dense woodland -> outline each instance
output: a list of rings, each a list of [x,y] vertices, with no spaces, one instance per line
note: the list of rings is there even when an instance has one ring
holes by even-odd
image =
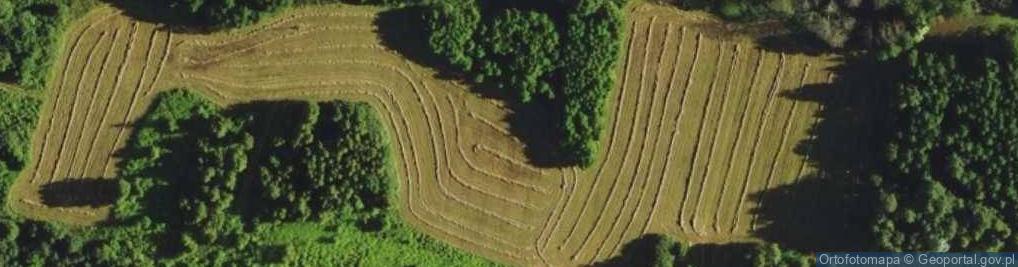
[[[1018,229],[1018,149],[1012,144],[1018,137],[1018,81],[1015,74],[1015,29],[978,29],[959,40],[940,43],[910,53],[903,58],[910,72],[895,87],[896,116],[888,147],[888,169],[885,177],[875,179],[881,192],[881,203],[874,229],[880,248],[891,250],[924,251],[1009,251],[1018,249],[1014,231]]]

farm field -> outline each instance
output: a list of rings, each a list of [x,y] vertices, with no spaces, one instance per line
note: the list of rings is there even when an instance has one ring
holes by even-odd
[[[401,214],[417,229],[469,252],[512,265],[575,265],[593,263],[614,256],[627,241],[646,233],[666,233],[694,243],[754,240],[754,230],[767,224],[751,212],[762,204],[753,195],[797,180],[813,170],[806,158],[796,152],[796,145],[807,138],[820,105],[787,97],[798,88],[831,82],[834,59],[764,51],[745,38],[727,36],[712,20],[699,15],[648,5],[637,5],[629,15],[626,45],[618,67],[619,82],[607,108],[603,147],[598,163],[588,169],[535,167],[526,160],[523,142],[512,136],[504,119],[513,112],[496,100],[481,98],[459,83],[438,78],[434,70],[410,61],[382,43],[376,19],[382,10],[368,7],[334,6],[296,9],[264,23],[232,32],[204,35],[170,32],[157,25],[133,20],[112,8],[97,9],[67,32],[63,52],[53,71],[50,93],[33,140],[33,161],[15,183],[11,197],[15,209],[29,217],[81,225],[92,224],[107,216],[109,207],[70,207],[51,202],[40,192],[53,185],[70,184],[79,179],[114,179],[118,162],[116,154],[131,134],[130,123],[145,112],[157,91],[180,87],[195,89],[221,105],[272,99],[338,99],[366,101],[378,110],[392,138],[401,185]]]

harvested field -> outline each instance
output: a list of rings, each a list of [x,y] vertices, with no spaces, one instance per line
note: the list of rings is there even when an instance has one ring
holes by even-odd
[[[601,160],[595,167],[580,172],[569,202],[552,217],[565,217],[549,236],[547,255],[558,253],[571,264],[589,264],[617,255],[621,247],[630,240],[647,233],[665,233],[693,243],[720,243],[755,240],[753,229],[766,222],[757,221],[753,212],[760,204],[753,195],[791,182],[813,171],[804,156],[794,152],[795,144],[810,138],[809,130],[820,107],[816,103],[793,100],[787,96],[799,88],[830,82],[831,67],[837,64],[833,58],[786,54],[760,49],[745,37],[729,34],[718,22],[666,8],[643,5],[635,8],[630,17],[626,52],[619,67],[619,88],[613,93]]]
[[[723,35],[716,23],[697,15],[643,4],[632,10],[618,76],[618,87],[610,97],[600,161],[588,169],[534,167],[526,158],[523,143],[510,133],[506,117],[512,112],[496,101],[481,98],[456,82],[436,78],[436,71],[412,62],[381,43],[375,19],[381,10],[368,7],[336,6],[296,9],[262,24],[227,33],[204,35],[168,32],[153,24],[135,21],[108,7],[95,11],[68,31],[66,41],[33,142],[34,159],[15,183],[11,204],[25,216],[82,225],[97,223],[108,215],[108,206],[50,206],[40,190],[51,183],[88,178],[114,179],[119,158],[116,153],[131,136],[131,123],[147,109],[156,91],[182,87],[195,89],[222,105],[258,100],[291,99],[321,100],[338,99],[365,101],[378,110],[393,142],[401,181],[401,214],[417,229],[467,251],[513,265],[579,265],[612,258],[627,241],[646,233],[665,233],[696,243],[753,240],[753,228],[761,224],[751,211],[760,204],[750,195],[794,181],[813,169],[793,147],[807,138],[819,105],[792,100],[784,95],[805,85],[830,82],[832,59],[763,51],[744,38]]]

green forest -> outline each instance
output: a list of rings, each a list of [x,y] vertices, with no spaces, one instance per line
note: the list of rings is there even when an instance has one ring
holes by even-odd
[[[886,176],[876,179],[880,190],[882,207],[878,211],[874,229],[880,248],[898,251],[1009,251],[1018,249],[1018,241],[1013,234],[1018,227],[1016,204],[1018,150],[1010,144],[1018,137],[1018,120],[1015,116],[1018,111],[1018,81],[1015,77],[1016,36],[1013,28],[994,29],[980,28],[966,35],[960,40],[937,43],[910,53],[902,59],[907,65],[909,73],[896,83],[894,103],[896,118],[890,133]]]

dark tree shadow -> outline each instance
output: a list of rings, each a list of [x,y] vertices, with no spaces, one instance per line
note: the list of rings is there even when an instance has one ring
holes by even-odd
[[[698,244],[690,247],[686,255],[684,265],[675,265],[678,266],[716,267],[748,267],[753,265],[750,258],[752,250],[758,245],[753,243],[728,243],[724,244]]]
[[[113,204],[119,196],[119,187],[118,183],[115,179],[95,178],[76,178],[72,179],[67,179],[47,184],[42,186],[41,193],[43,204],[52,207],[77,207],[86,206],[94,208]]]
[[[902,70],[900,62],[881,62],[866,58],[842,58],[843,63],[834,69],[836,77],[832,83],[805,86],[782,96],[795,101],[813,102],[822,106],[815,124],[809,129],[813,138],[807,138],[796,145],[794,152],[807,158],[807,164],[817,171],[799,177],[777,177],[794,182],[754,194],[751,199],[763,205],[751,211],[758,216],[758,227],[753,234],[764,241],[777,243],[781,246],[806,252],[826,251],[867,250],[873,248],[870,227],[878,199],[870,178],[883,169],[884,150],[890,119],[890,99],[895,77],[899,77]]]
[[[613,267],[614,266],[651,266],[655,259],[655,246],[666,237],[654,234],[646,234],[625,244],[622,248],[621,255],[609,259],[598,263],[593,264],[593,266]],[[672,252],[679,255],[682,251],[675,251],[682,248],[676,248]]]
[[[173,8],[170,0],[148,0],[144,1],[132,0],[100,0],[123,11],[125,15],[132,17],[133,19],[158,25],[163,25],[160,29],[178,33],[208,33],[214,31],[210,28],[202,26],[202,22],[191,17],[180,11],[180,8]]]
[[[794,32],[787,32],[760,37],[756,41],[760,48],[764,50],[778,53],[791,54],[802,54],[812,56],[817,56],[828,53],[837,52],[820,40],[813,36],[807,32],[798,31]]]
[[[674,257],[673,266],[723,267],[733,267],[752,266],[750,259],[751,253],[758,244],[750,243],[704,244],[699,244],[687,247],[675,243],[669,251]],[[664,236],[656,234],[646,234],[623,245],[621,255],[590,265],[600,267],[624,267],[653,266],[656,259],[657,246]]]
[[[426,31],[423,28],[423,17],[424,7],[412,6],[388,10],[378,14],[373,23],[376,27],[378,35],[382,45],[394,51],[401,56],[419,65],[432,67],[438,71],[438,79],[464,80],[463,76],[456,73],[452,67],[448,65],[444,59],[432,53],[428,46]]]

